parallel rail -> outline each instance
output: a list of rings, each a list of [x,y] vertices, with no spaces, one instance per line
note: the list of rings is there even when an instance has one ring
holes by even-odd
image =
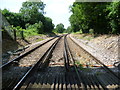
[[[22,59],[24,57],[31,53],[40,47],[52,40],[56,38],[55,36],[54,38],[50,39],[45,42],[41,44],[36,47],[35,47],[32,49],[17,57],[11,60],[0,67],[2,69],[6,69],[4,68],[8,67],[13,63],[15,62],[13,61],[18,61]]]
[[[116,77],[119,79],[117,80],[120,80],[120,76],[119,78],[112,70],[107,67],[109,66],[107,66],[102,62],[99,60],[94,56],[83,48],[79,45],[71,38],[70,38],[76,45],[80,47],[83,51],[87,53],[92,57],[95,58],[93,60],[103,66],[103,67],[106,71],[111,73],[112,74]]]
[[[66,38],[67,34],[64,38],[64,55],[63,55],[64,57],[64,61],[66,70],[69,71],[70,62],[69,59],[67,48],[67,43]]]
[[[59,37],[50,47],[42,56],[39,60],[33,67],[28,70],[28,71],[22,78],[15,86],[13,89],[13,90],[17,90],[24,84],[25,80],[33,74],[35,73],[35,72],[38,68],[39,67],[46,62],[46,59],[47,61],[52,52],[54,48],[58,42],[61,37]]]
[[[90,88],[96,88],[101,89],[102,88],[106,90],[116,88],[114,89],[119,89],[120,88],[119,84],[120,80],[120,77],[115,74],[117,73],[115,73],[103,63],[91,54],[79,45],[71,38],[70,38],[76,45],[82,49],[82,50],[93,58],[95,58],[93,60],[101,65],[102,67],[106,72],[106,74],[102,76],[102,78],[98,76],[94,75],[94,74],[89,76],[88,74],[87,76],[83,73],[81,73],[79,72],[80,76],[81,76],[83,84],[87,90],[88,86]],[[81,70],[78,70],[80,71],[83,72]],[[91,86],[92,83],[93,86]],[[85,79],[82,78],[87,78]],[[96,84],[95,86],[93,85]]]
[[[107,78],[107,81],[104,81],[104,77],[105,78],[107,77],[103,75],[103,79],[98,79],[98,77],[96,75],[92,74],[87,74],[82,71],[76,64],[70,49],[69,44],[67,40],[67,35],[65,35],[64,38],[64,48],[63,52],[64,66],[57,66],[57,67],[53,65],[53,67],[49,67],[47,68],[43,66],[45,66],[49,63],[50,59],[50,58],[52,55],[52,53],[60,39],[62,38],[62,36],[57,39],[46,51],[35,65],[32,66],[24,75],[14,86],[12,89],[15,90],[22,89],[21,87],[28,89],[32,87],[33,86],[37,87],[37,88],[42,90],[43,89],[49,89],[56,90],[62,89],[62,90],[66,89],[75,90],[87,90],[91,89],[96,90],[102,90],[100,89],[108,90],[107,85],[109,86],[109,85],[113,84],[114,87],[116,85],[116,81],[112,80],[115,79],[112,77],[119,78],[113,74],[111,74],[115,72],[111,72],[104,74],[109,76],[113,78]],[[44,69],[46,68],[47,70],[44,70],[47,72],[38,71],[39,69],[42,70],[44,68]],[[37,77],[34,78],[36,79],[32,79],[35,77],[32,76],[36,76],[36,74],[37,72]],[[105,65],[102,66],[105,68],[107,68],[103,66]],[[108,68],[109,69],[104,69],[106,70],[110,69]],[[59,72],[59,68],[60,70]]]
[[[68,36],[65,36],[64,39],[64,50],[65,62],[65,66],[67,71],[69,71],[70,67],[69,64],[71,60],[73,65],[73,66],[77,76],[79,82],[81,82],[82,78],[81,79],[81,75],[79,75],[79,72],[77,66],[76,67],[75,61],[70,50],[66,37]],[[85,88],[84,84],[82,83],[80,83],[77,85],[83,89]],[[65,55],[66,55],[66,56],[65,57]]]

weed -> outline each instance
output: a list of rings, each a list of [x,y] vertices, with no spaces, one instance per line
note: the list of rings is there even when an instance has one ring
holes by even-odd
[[[83,69],[83,65],[81,64],[79,63],[81,62],[76,61],[75,64],[81,69]]]
[[[40,38],[36,40],[36,42],[44,40],[45,39]]]

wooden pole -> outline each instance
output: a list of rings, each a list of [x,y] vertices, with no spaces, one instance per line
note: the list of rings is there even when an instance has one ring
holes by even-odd
[[[2,14],[0,12],[0,66],[2,66]],[[2,90],[2,69],[0,69],[0,90]]]
[[[17,30],[13,29],[14,33],[14,39],[16,42],[16,31]]]
[[[24,34],[22,30],[21,32],[21,36],[24,41]]]

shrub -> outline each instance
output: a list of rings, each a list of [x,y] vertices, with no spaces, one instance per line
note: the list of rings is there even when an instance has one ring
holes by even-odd
[[[92,30],[91,28],[89,31],[90,34],[93,34],[94,32],[93,28]]]
[[[43,25],[42,22],[38,22],[40,23],[36,23],[32,25],[28,24],[25,25],[27,30],[30,30],[39,34],[40,34],[44,33],[43,29]]]

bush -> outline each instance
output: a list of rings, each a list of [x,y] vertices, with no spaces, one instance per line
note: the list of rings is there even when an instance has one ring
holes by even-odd
[[[81,28],[79,32],[81,35],[83,32]]]
[[[35,29],[27,29],[29,30],[24,30],[24,37],[26,37],[33,36],[38,34]]]
[[[43,26],[42,22],[38,22],[40,23],[36,23],[32,25],[27,24],[25,25],[27,30],[30,30],[39,34],[40,34],[44,33]]]
[[[93,28],[92,30],[91,28],[89,31],[90,34],[93,34],[94,32]]]
[[[23,29],[20,26],[14,27],[12,26],[12,29],[16,30],[16,36],[17,38],[24,38],[25,37],[33,36],[38,34],[35,28],[31,28],[33,26],[29,25],[29,28],[28,28],[25,30],[25,29]],[[22,36],[22,32],[23,32],[23,36]],[[30,29],[29,29],[30,28]]]

